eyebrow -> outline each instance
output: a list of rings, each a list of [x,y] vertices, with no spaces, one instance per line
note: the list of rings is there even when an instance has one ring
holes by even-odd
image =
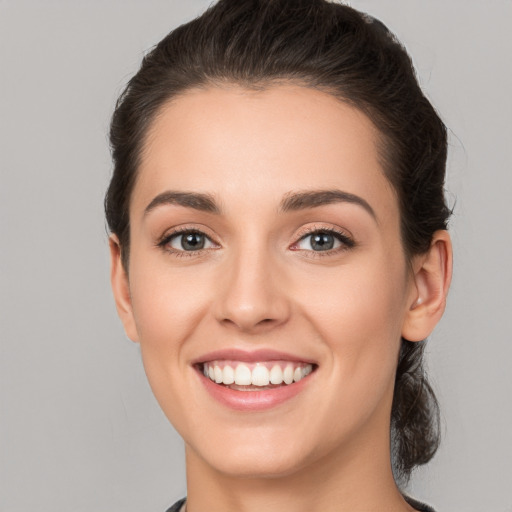
[[[359,205],[365,210],[377,221],[377,217],[374,210],[366,200],[354,194],[335,189],[333,190],[320,190],[289,193],[283,199],[280,204],[279,211],[284,212],[295,211],[318,207],[330,204],[344,202]],[[221,210],[212,195],[203,193],[191,192],[167,191],[156,196],[148,205],[144,211],[144,216],[159,206],[171,204],[215,214],[220,214]]]
[[[333,190],[322,190],[299,192],[287,194],[281,203],[280,207],[281,211],[286,212],[318,207],[325,205],[342,202],[354,204],[361,206],[365,210],[377,221],[377,217],[374,210],[366,200],[354,194],[335,189]]]
[[[220,214],[220,209],[212,195],[202,193],[170,191],[166,191],[156,196],[147,206],[144,211],[144,216],[159,206],[171,204],[185,207],[216,214]]]

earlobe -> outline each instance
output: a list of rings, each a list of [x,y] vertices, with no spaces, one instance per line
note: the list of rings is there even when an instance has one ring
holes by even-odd
[[[434,233],[431,245],[427,253],[417,256],[413,262],[413,284],[409,301],[409,308],[406,313],[402,330],[402,337],[410,341],[420,341],[428,337],[444,313],[447,295],[451,280],[452,272],[452,247],[450,237],[446,230],[440,230]]]
[[[138,342],[139,340],[133,313],[128,276],[123,264],[121,256],[121,248],[119,240],[117,236],[113,234],[109,238],[109,243],[111,263],[111,284],[118,314],[123,324],[127,336],[134,342]]]

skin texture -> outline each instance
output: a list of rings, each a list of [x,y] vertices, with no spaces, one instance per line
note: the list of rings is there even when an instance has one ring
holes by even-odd
[[[390,466],[389,425],[395,372],[401,336],[414,341],[427,337],[443,313],[451,272],[451,247],[447,232],[437,232],[429,252],[407,263],[400,238],[397,196],[382,172],[377,152],[378,131],[363,113],[325,93],[292,85],[279,85],[257,92],[236,86],[188,91],[164,107],[151,127],[130,206],[131,232],[129,272],[122,267],[117,239],[111,237],[112,281],[117,307],[129,338],[140,343],[145,371],[158,402],[186,443],[189,511],[315,510],[332,511],[410,510],[394,484]],[[235,411],[215,401],[205,390],[193,363],[209,352],[227,348],[280,350],[317,365],[299,394],[272,409],[254,412]],[[292,193],[323,190],[340,190],[364,199],[375,215],[359,204],[343,201],[298,210],[280,211],[282,201]],[[165,202],[143,213],[156,196],[168,191],[202,193],[213,197],[221,213],[212,213]],[[158,243],[175,229],[197,229],[208,236],[206,247],[199,251],[182,251],[179,236],[163,246]],[[334,230],[353,241],[327,251],[314,251],[308,233],[314,230]]]

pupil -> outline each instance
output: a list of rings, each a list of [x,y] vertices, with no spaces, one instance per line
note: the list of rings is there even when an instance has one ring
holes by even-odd
[[[318,233],[313,235],[311,244],[313,249],[321,251],[332,249],[334,245],[334,238],[332,235],[325,233]]]
[[[204,236],[199,233],[190,233],[182,237],[182,246],[184,250],[195,250],[202,249],[205,243]]]

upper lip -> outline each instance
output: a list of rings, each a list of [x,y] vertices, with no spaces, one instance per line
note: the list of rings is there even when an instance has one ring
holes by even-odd
[[[301,362],[304,363],[315,364],[316,362],[311,359],[284,352],[271,349],[259,349],[251,351],[244,350],[233,348],[227,348],[213,351],[200,356],[192,361],[192,365],[218,360],[228,360],[244,362],[249,362],[284,361]]]

